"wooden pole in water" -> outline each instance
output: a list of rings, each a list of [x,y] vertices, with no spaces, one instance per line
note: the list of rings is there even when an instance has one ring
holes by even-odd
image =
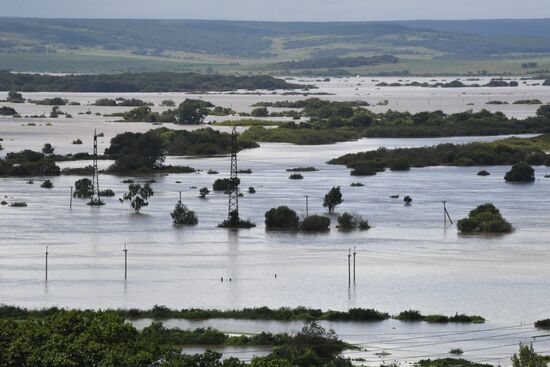
[[[353,260],[353,282],[355,285],[356,281],[356,259],[357,251],[356,253],[356,248],[354,245]]]
[[[182,193],[180,190],[179,195],[179,200],[181,203],[181,197]]]
[[[446,201],[443,201],[443,209],[444,223],[445,227],[447,225],[446,218],[447,220],[446,211]]]
[[[48,278],[48,254],[49,254],[48,250],[48,246],[46,247],[45,256],[45,279],[47,282]]]
[[[123,249],[125,259],[124,272],[124,279],[126,282],[127,278],[127,254],[128,250],[127,249],[126,244],[124,244],[124,251]]]
[[[348,287],[351,286],[351,249],[349,249],[348,252]]]
[[[306,202],[306,217],[307,219],[309,215],[308,202],[308,195],[305,196]]]
[[[72,204],[73,192],[73,188],[71,185],[70,190],[70,209],[72,209]]]

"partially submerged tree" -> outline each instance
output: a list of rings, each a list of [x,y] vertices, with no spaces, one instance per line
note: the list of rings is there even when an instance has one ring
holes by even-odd
[[[198,223],[198,219],[194,211],[188,209],[186,205],[183,204],[180,199],[177,203],[171,215],[174,225],[195,225]]]
[[[511,359],[512,361],[513,367],[546,367],[547,365],[544,357],[540,355],[535,352],[532,344],[527,345],[525,344],[520,344],[519,349],[519,354],[514,354]]]
[[[341,230],[352,230],[357,229],[366,230],[370,229],[370,224],[369,226],[368,220],[363,219],[361,216],[345,212],[337,217],[338,224],[337,227]]]
[[[53,154],[55,150],[55,149],[50,143],[45,143],[42,149],[42,152],[45,154]]]
[[[54,184],[48,179],[44,181],[41,185],[42,188],[50,189],[54,187]]]
[[[92,181],[88,178],[83,178],[78,180],[77,180],[74,185],[75,189],[73,193],[73,197],[78,198],[90,198],[92,195],[93,186],[92,185]]]
[[[329,208],[328,209],[331,215],[334,211],[335,207],[343,202],[342,194],[341,191],[340,186],[335,186],[337,187],[334,187],[325,195],[323,203],[323,207]]]
[[[154,193],[150,183],[146,183],[142,186],[139,184],[129,184],[129,191],[123,195],[123,196],[120,200],[121,202],[128,201],[130,202],[130,206],[133,208],[136,213],[139,213],[142,208],[149,205],[148,200]]]
[[[520,162],[512,166],[511,170],[506,173],[504,179],[508,182],[533,182],[535,179],[535,172],[533,168],[528,164],[524,162]]]
[[[225,228],[252,228],[257,226],[250,220],[244,220],[239,217],[239,215],[238,211],[234,210],[229,213],[229,214],[228,218],[218,225],[218,227]]]
[[[300,222],[299,218],[295,211],[291,209],[286,206],[280,206],[277,208],[273,208],[265,213],[265,224],[267,229],[298,229]]]
[[[309,232],[325,232],[330,230],[330,218],[325,216],[315,215],[311,215],[303,220],[300,227],[302,231]]]
[[[200,198],[204,199],[210,192],[210,190],[206,187],[204,187],[199,190],[199,194]]]
[[[469,216],[458,221],[457,227],[460,232],[465,234],[480,233],[509,233],[513,231],[512,225],[504,219],[499,210],[491,203],[487,203],[477,207],[469,213]]]

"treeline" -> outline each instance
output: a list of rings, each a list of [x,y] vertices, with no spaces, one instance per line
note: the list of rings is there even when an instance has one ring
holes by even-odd
[[[303,85],[291,84],[283,80],[268,76],[240,76],[218,75],[206,75],[194,73],[181,73],[159,72],[86,75],[65,75],[61,76],[37,74],[12,73],[8,71],[0,71],[0,90],[16,90],[24,92],[182,92],[205,91],[229,91],[241,89],[248,90],[266,89],[270,90],[281,89],[286,90],[303,88]]]
[[[46,312],[19,319],[5,318],[0,319],[0,366],[69,366],[80,367],[97,366],[142,367],[156,366],[161,367],[193,366],[214,367],[275,366],[288,367],[331,366],[352,367],[352,362],[339,356],[345,349],[354,348],[339,339],[334,330],[327,330],[314,322],[307,322],[301,330],[292,335],[263,333],[255,336],[230,337],[214,329],[183,330],[166,328],[160,323],[154,323],[140,331],[124,319],[120,314],[113,312],[50,309]],[[222,354],[209,351],[202,354],[190,355],[182,354],[181,345],[267,345],[271,351],[266,357],[256,357],[248,364],[234,357],[221,360]]]
[[[244,137],[255,141],[284,142],[296,144],[327,144],[366,137],[402,138],[415,137],[472,136],[506,135],[532,133],[543,133],[550,132],[550,105],[544,105],[539,108],[535,117],[531,117],[521,120],[509,118],[500,112],[490,112],[484,109],[478,112],[468,111],[459,113],[449,114],[439,111],[415,113],[392,111],[376,114],[363,108],[351,106],[349,102],[336,102],[322,101],[318,106],[309,106],[304,109],[304,114],[310,117],[310,121],[298,124],[293,122],[280,124],[278,128],[265,128],[261,126],[253,126],[243,133]]]
[[[231,135],[226,133],[207,128],[192,131],[182,130],[172,130],[165,128],[159,128],[143,133],[137,133],[127,132],[116,136],[112,139],[109,147],[105,151],[105,155],[116,160],[108,171],[114,173],[127,173],[165,171],[171,167],[164,166],[165,155],[216,155],[227,154],[231,152]],[[258,147],[258,143],[238,137],[238,150]]]
[[[274,65],[276,68],[285,69],[307,69],[330,68],[343,68],[350,67],[371,66],[383,64],[391,64],[399,62],[399,58],[391,55],[381,55],[377,56],[372,56],[368,57],[362,56],[340,58],[338,57],[333,57],[315,58],[298,61],[291,61],[278,63]]]
[[[467,87],[471,88],[478,87],[518,87],[519,83],[516,81],[508,81],[501,79],[491,79],[488,83],[484,84],[472,83],[474,84],[466,84],[459,80],[455,80],[450,82],[439,82],[435,83],[421,82],[416,81],[408,83],[403,83],[395,82],[391,83],[383,82],[376,84],[376,86],[381,87],[412,87],[441,88],[463,88]]]
[[[407,170],[411,167],[421,167],[447,165],[452,166],[478,166],[501,165],[511,165],[522,162],[526,162],[535,165],[550,165],[550,156],[545,153],[550,143],[550,134],[528,139],[513,138],[500,140],[495,142],[479,142],[459,145],[455,144],[442,144],[430,147],[389,149],[382,148],[372,151],[348,154],[329,161],[330,164],[342,164],[352,169],[351,175],[373,175],[388,168],[394,170]]]
[[[481,323],[486,321],[483,317],[476,315],[455,314],[454,316],[434,315],[423,315],[418,311],[405,311],[395,316],[372,309],[352,308],[347,311],[339,311],[308,308],[300,306],[295,308],[282,307],[277,309],[272,309],[267,307],[245,308],[239,310],[195,309],[173,309],[160,305],[156,305],[151,309],[146,310],[136,309],[128,309],[106,310],[105,313],[112,313],[128,319],[152,319],[157,320],[180,319],[196,320],[219,319],[273,320],[282,321],[318,321],[322,320],[333,321],[354,321],[361,322],[384,321],[392,318],[403,321],[421,321],[445,323],[449,322],[466,323]],[[42,317],[61,311],[56,307],[34,310],[30,310],[16,306],[0,305],[0,319],[24,319],[38,316]]]

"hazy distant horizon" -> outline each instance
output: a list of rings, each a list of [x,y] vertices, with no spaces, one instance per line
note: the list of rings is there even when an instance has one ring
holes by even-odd
[[[463,0],[459,2],[443,0],[381,0],[341,0],[337,2],[332,0],[280,0],[276,2],[261,0],[185,0],[158,0],[154,2],[150,0],[48,0],[47,5],[41,0],[0,0],[0,5],[3,9],[2,17],[61,18],[118,19],[215,20],[295,22],[300,21],[313,22],[384,21],[423,20],[487,20],[510,19],[543,19],[550,18],[550,8],[545,0],[524,0],[520,3],[515,0]]]

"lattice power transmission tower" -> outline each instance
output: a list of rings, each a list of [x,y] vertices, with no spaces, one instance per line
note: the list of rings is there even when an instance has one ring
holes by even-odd
[[[92,192],[91,199],[88,205],[95,206],[100,206],[105,204],[101,201],[99,183],[99,175],[97,163],[97,135],[96,130],[94,130],[93,151],[93,163],[92,165],[93,169],[92,188]]]
[[[232,212],[236,212],[238,217],[239,208],[238,207],[238,194],[239,196],[238,188],[239,184],[238,177],[238,172],[237,153],[238,149],[237,138],[237,132],[235,126],[232,131],[231,140],[231,156],[230,179],[230,188],[228,208],[228,218],[230,218]]]

